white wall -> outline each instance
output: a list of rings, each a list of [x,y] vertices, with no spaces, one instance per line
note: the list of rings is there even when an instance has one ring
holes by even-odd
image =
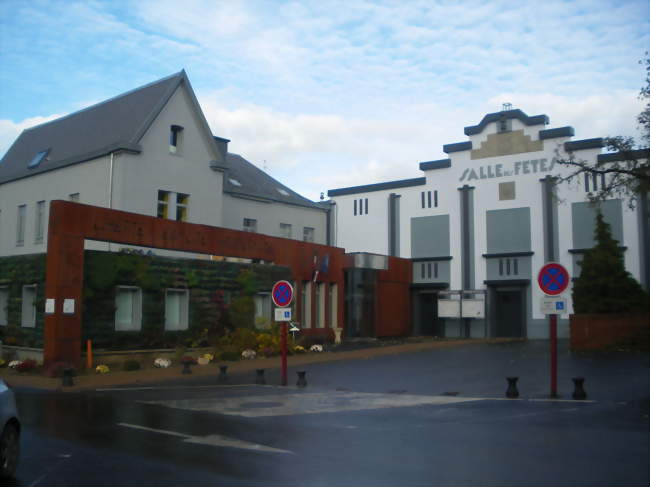
[[[190,100],[185,88],[180,86],[140,141],[143,151],[139,154],[122,154],[115,160],[113,208],[153,216],[157,215],[158,190],[189,194],[188,222],[218,226],[222,226],[222,194],[223,174],[210,169],[209,163],[218,156],[211,151],[196,114],[190,104]],[[169,134],[172,123],[184,127],[181,137],[181,144],[177,155],[169,152]],[[170,205],[175,206],[176,201],[170,201]]]
[[[243,218],[249,218],[257,220],[257,233],[273,236],[280,236],[280,223],[287,223],[292,225],[292,240],[303,240],[303,227],[311,227],[315,229],[314,243],[327,244],[327,213],[323,210],[284,204],[280,202],[265,202],[233,196],[229,194],[224,194],[224,209],[223,226],[235,230],[243,230]]]
[[[49,202],[57,199],[68,200],[71,193],[80,193],[80,202],[98,206],[108,206],[109,156],[94,160],[3,184],[0,187],[0,256],[42,253],[46,251],[47,241],[47,224],[49,216]],[[35,243],[36,201],[46,200],[44,238],[41,243]],[[17,206],[27,204],[24,247],[16,247],[17,225]]]

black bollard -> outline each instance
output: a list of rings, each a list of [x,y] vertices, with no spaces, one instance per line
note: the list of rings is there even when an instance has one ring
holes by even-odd
[[[297,387],[303,388],[307,386],[307,382],[305,377],[306,373],[306,371],[297,371],[298,379],[297,383]]]
[[[227,373],[228,366],[219,366],[220,372],[218,377],[218,381],[219,383],[223,383],[228,382],[228,378]]]
[[[587,395],[583,387],[583,384],[585,379],[581,377],[574,377],[572,379],[574,383],[574,391],[572,396],[574,400],[583,400],[587,398]]]
[[[189,362],[183,362],[183,365],[182,374],[192,374],[191,367],[191,363]]]
[[[64,368],[62,372],[62,386],[66,387],[70,386],[74,386],[73,377],[74,373],[74,369],[70,368]]]
[[[517,398],[519,397],[519,393],[517,387],[517,385],[518,377],[507,377],[508,385],[509,383],[508,388],[506,392],[506,397],[509,398]]]
[[[266,385],[266,382],[264,374],[265,370],[266,369],[257,369],[257,374],[255,383],[259,385]]]

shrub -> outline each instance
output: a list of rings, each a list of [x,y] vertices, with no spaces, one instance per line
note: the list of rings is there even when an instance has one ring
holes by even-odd
[[[126,371],[133,371],[138,370],[141,368],[140,363],[136,360],[131,359],[124,362],[123,366],[123,370]]]
[[[186,364],[195,365],[197,361],[196,360],[194,357],[187,355],[186,355],[182,357],[180,361],[182,364]]]
[[[574,283],[572,294],[575,313],[614,313],[644,311],[649,309],[649,296],[625,268],[622,250],[618,246],[618,242],[612,237],[610,225],[604,221],[603,215],[599,212],[596,217],[596,222],[594,234],[595,246],[586,252],[580,265],[581,271],[579,276]]]

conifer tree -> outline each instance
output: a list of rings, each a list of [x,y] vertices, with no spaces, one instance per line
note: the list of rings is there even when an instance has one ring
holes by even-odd
[[[596,225],[594,234],[596,245],[585,253],[580,265],[581,269],[580,275],[574,283],[572,294],[575,313],[615,313],[636,312],[649,309],[648,304],[649,298],[640,285],[625,269],[623,253],[618,245],[618,241],[612,237],[610,225],[604,221],[602,213],[598,212],[596,218]]]

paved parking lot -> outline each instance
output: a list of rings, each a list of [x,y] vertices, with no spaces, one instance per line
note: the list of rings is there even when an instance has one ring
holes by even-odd
[[[26,427],[25,454],[19,470],[20,485],[194,485],[198,482],[210,485],[380,486],[411,485],[472,486],[647,486],[650,481],[647,462],[650,452],[650,355],[624,353],[571,355],[563,342],[559,357],[559,402],[548,398],[548,344],[542,341],[501,345],[478,345],[307,366],[307,388],[278,387],[278,371],[267,371],[268,386],[251,385],[254,375],[249,372],[231,376],[229,385],[218,385],[215,377],[201,377],[188,383],[172,383],[111,389],[79,394],[36,393],[25,390],[19,392],[19,403]],[[573,401],[571,376],[585,376],[588,401]],[[505,400],[506,376],[520,376],[520,400]]]

